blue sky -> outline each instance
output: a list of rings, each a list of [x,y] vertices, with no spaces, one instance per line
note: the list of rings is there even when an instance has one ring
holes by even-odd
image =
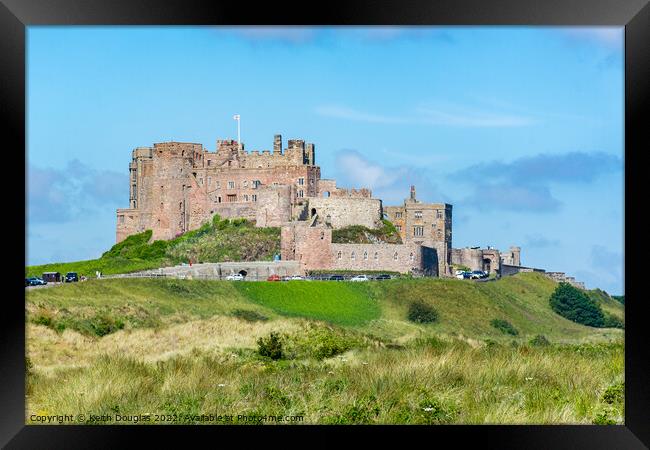
[[[490,245],[499,248],[521,245],[523,264],[567,273],[614,294],[623,293],[623,221],[624,77],[623,28],[509,27],[331,27],[327,28],[223,27],[29,27],[27,34],[28,117],[27,170],[27,264],[95,258],[115,243],[115,208],[128,206],[128,166],[132,148],[169,140],[197,142],[214,151],[216,139],[236,137],[235,112],[241,115],[242,139],[248,149],[270,149],[274,133],[314,142],[323,178],[336,178],[342,186],[369,187],[386,205],[399,204],[415,183],[420,200],[454,204],[453,247]]]

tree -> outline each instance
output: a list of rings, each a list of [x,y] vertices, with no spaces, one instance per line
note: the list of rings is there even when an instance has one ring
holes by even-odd
[[[605,317],[599,305],[582,291],[567,283],[561,282],[553,293],[550,298],[550,305],[553,310],[560,315],[574,322],[593,327],[601,327],[605,326]]]

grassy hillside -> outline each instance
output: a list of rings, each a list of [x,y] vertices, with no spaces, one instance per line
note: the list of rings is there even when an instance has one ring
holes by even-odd
[[[115,245],[98,259],[64,263],[54,263],[26,267],[26,276],[40,276],[47,271],[57,271],[61,273],[74,272],[93,278],[96,271],[107,274],[125,273],[173,265],[191,260],[197,262],[272,260],[273,255],[280,252],[280,228],[258,228],[252,223],[243,219],[227,220],[215,215],[212,221],[199,228],[167,241],[161,240],[151,242],[152,230],[131,236]]]
[[[621,423],[623,415],[623,330],[586,327],[564,319],[551,310],[547,300],[557,284],[541,275],[529,272],[493,282],[478,283],[467,280],[407,279],[362,283],[336,282],[237,282],[189,280],[122,279],[96,280],[26,292],[27,348],[29,362],[27,412],[115,414],[165,413],[178,415],[178,422],[194,423],[192,416],[203,413],[304,415],[304,423]],[[274,361],[257,354],[257,340],[273,332],[280,333],[285,359]],[[413,300],[435,307],[439,320],[428,325],[407,321],[407,308]],[[514,337],[489,324],[494,318],[508,321],[519,333]],[[531,338],[543,333],[552,345],[533,346]],[[607,307],[623,318],[623,305],[615,301]]]

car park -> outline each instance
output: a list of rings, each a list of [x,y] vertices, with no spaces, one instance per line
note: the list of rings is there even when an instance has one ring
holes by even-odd
[[[235,274],[227,275],[226,280],[231,281],[242,281],[244,280],[244,276],[238,273]]]
[[[369,279],[366,275],[362,274],[363,275],[358,275],[350,279],[350,281],[355,282],[360,282],[369,281]]]

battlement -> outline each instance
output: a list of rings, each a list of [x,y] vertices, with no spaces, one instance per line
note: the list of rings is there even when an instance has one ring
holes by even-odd
[[[357,189],[355,188],[338,188],[330,192],[331,197],[361,198],[372,198],[372,193],[370,189],[364,188]]]

